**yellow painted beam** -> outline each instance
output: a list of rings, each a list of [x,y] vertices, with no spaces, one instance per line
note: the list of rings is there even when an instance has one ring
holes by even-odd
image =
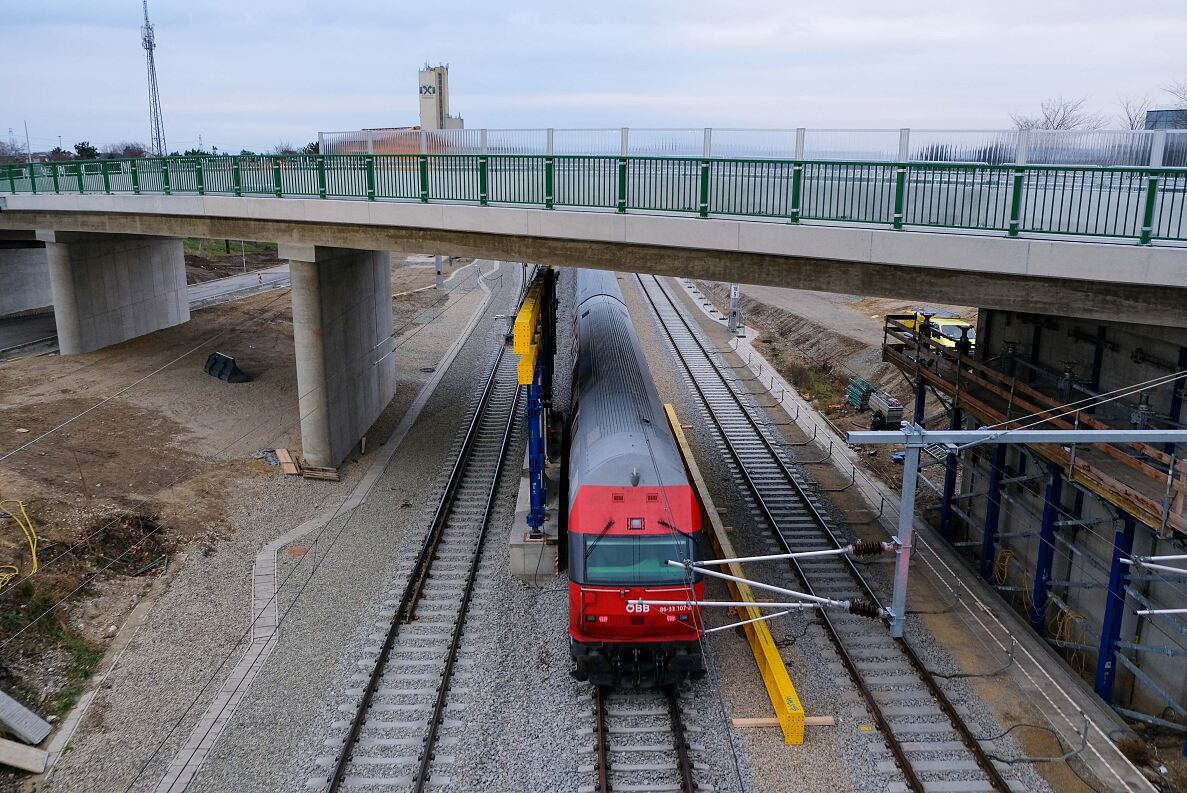
[[[783,732],[785,744],[802,745],[804,738],[805,714],[784,662],[765,622],[755,622],[742,626],[752,651],[779,724]],[[737,556],[727,535],[672,405],[664,404],[668,420],[683,457],[689,478],[698,492],[702,513],[702,526],[708,535],[719,558],[732,558]],[[751,589],[747,584],[729,581],[728,586],[732,597],[739,602],[756,602]],[[738,607],[737,612],[741,620],[754,619],[763,615],[756,606]],[[735,576],[743,576],[744,572],[738,564],[725,565],[725,572]]]
[[[513,328],[513,350],[516,354],[523,355],[527,353],[535,337],[540,318],[542,283],[537,279],[529,289],[525,296],[515,320]]]
[[[517,375],[519,385],[531,385],[534,380],[534,375],[539,349],[538,343],[539,335],[537,334],[533,339],[528,351],[521,355],[518,362]]]

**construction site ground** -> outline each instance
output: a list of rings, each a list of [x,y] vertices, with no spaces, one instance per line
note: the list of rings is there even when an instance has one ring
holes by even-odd
[[[233,240],[212,240],[189,238],[184,241],[187,285],[226,277],[246,272],[269,268],[283,263],[277,256],[277,247],[275,243],[261,243]]]
[[[0,595],[0,687],[45,718],[56,721],[76,702],[125,618],[159,580],[170,577],[179,556],[219,554],[220,544],[236,530],[227,518],[230,504],[262,478],[281,476],[278,468],[255,456],[262,449],[286,448],[301,456],[290,298],[287,287],[195,311],[189,322],[92,353],[64,357],[50,354],[0,364],[0,502],[15,514],[21,501],[36,531],[39,569],[33,576],[31,551],[16,522],[0,513],[0,561],[20,571]],[[436,290],[433,258],[393,253],[392,282],[395,336],[405,340],[448,309],[450,289]],[[203,373],[206,356],[217,350],[232,356],[253,381],[232,386]],[[406,396],[427,377],[415,353],[405,347],[398,371],[398,392]],[[15,783],[19,775],[0,771],[0,790]],[[471,267],[446,286],[460,286],[477,268]],[[471,260],[457,260],[446,272],[467,267]]]

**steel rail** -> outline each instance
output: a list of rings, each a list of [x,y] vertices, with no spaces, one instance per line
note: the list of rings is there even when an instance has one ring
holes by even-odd
[[[606,722],[605,686],[596,686],[594,697],[594,708],[595,724],[594,728],[595,744],[595,762],[598,778],[597,793],[609,793],[610,789],[609,778],[610,774],[609,753],[608,745],[609,739]]]
[[[664,689],[669,711],[677,757],[678,768],[685,793],[695,793],[696,787],[693,775],[693,763],[690,756],[687,736],[682,717],[683,713],[679,701],[675,686],[668,686]]]
[[[350,729],[329,781],[328,793],[338,793],[342,788],[353,753],[367,719],[369,710],[382,681],[395,644],[403,626],[414,618],[450,513],[476,442],[482,420],[490,406],[505,348],[500,348],[484,384],[483,391],[466,432],[463,443],[451,471],[431,524],[399,601],[386,636],[361,698]],[[508,442],[513,428],[519,389],[515,388],[512,397],[513,402],[504,431],[491,489],[482,518],[479,536],[470,569],[436,703],[430,721],[430,739],[425,742],[415,789],[420,792],[425,787],[424,772],[431,755],[458,646],[473,587],[492,504]]]
[[[677,690],[675,686],[666,686],[662,689],[667,707],[676,756],[676,770],[680,778],[680,790],[684,793],[696,793],[697,787],[694,776],[694,765],[689,749],[687,731],[685,727]],[[594,707],[595,766],[598,777],[595,793],[610,793],[613,789],[610,778],[612,768],[609,745],[610,734],[607,725],[608,708],[606,701],[607,686],[595,686]]]
[[[654,276],[645,276],[650,278],[719,380],[723,391],[729,396],[795,492],[803,508],[830,543],[839,548],[847,544],[837,537],[730,384],[663,284]],[[1009,793],[1010,787],[975,738],[931,673],[904,638],[896,638],[895,644],[922,682],[991,785],[1002,793]],[[793,551],[778,522],[734,445],[729,433],[714,411],[701,383],[694,374],[684,353],[664,318],[643,276],[636,276],[654,312],[728,450],[761,512],[788,553]],[[822,609],[820,616],[842,662],[859,691],[911,789],[922,793],[925,787],[912,765],[904,747],[894,734],[881,708],[849,652],[831,616]],[[842,561],[853,579],[872,602],[881,605],[870,584],[849,558],[841,557]],[[809,594],[816,594],[809,577],[795,558],[787,561]]]

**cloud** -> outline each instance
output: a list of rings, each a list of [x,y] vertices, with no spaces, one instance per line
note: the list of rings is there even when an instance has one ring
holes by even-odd
[[[1087,96],[1093,109],[1113,114],[1118,95],[1159,95],[1158,86],[1187,75],[1179,49],[1169,43],[1187,40],[1187,7],[1177,0],[1151,0],[1137,7],[1096,0],[964,0],[906,0],[889,6],[881,0],[803,0],[793,3],[764,0],[610,0],[578,6],[542,0],[497,3],[457,0],[415,4],[368,0],[252,0],[207,0],[201,3],[151,0],[167,138],[175,147],[213,141],[226,148],[268,148],[278,140],[311,141],[318,131],[416,123],[416,69],[427,60],[451,63],[451,108],[475,127],[690,126],[753,127],[1003,127],[1012,111],[1032,110],[1048,95]],[[147,138],[147,105],[138,3],[41,0],[5,8],[5,46],[0,49],[0,135],[28,120],[34,138],[103,141]]]

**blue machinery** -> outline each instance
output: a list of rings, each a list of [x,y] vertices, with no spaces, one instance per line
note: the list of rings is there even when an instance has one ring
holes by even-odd
[[[552,371],[555,342],[555,293],[556,271],[550,267],[539,268],[526,291],[513,326],[513,351],[520,356],[518,367],[518,383],[526,388],[525,406],[528,432],[528,465],[530,508],[526,518],[531,538],[542,537],[547,514],[546,508],[548,496],[544,475],[547,453],[548,422],[546,409],[552,402]]]

